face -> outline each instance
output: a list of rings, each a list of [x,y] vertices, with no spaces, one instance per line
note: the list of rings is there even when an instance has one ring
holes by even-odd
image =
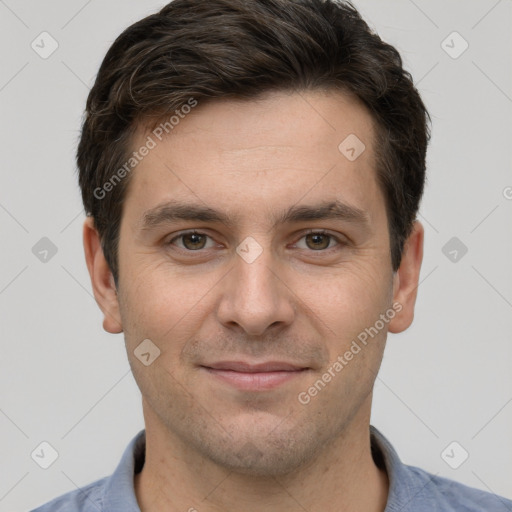
[[[134,145],[139,148],[151,135],[157,144],[134,170],[124,205],[119,248],[119,288],[112,308],[125,337],[128,357],[152,423],[174,441],[228,469],[254,474],[284,474],[312,460],[319,450],[351,428],[369,421],[372,388],[382,357],[387,332],[399,321],[401,306],[392,308],[400,286],[391,266],[389,237],[384,197],[377,184],[373,147],[374,131],[370,114],[353,98],[339,92],[271,93],[255,101],[219,101],[198,106],[161,141],[141,128]],[[152,340],[143,345],[147,366],[136,356],[142,340]],[[116,328],[106,320],[106,328],[114,332]]]

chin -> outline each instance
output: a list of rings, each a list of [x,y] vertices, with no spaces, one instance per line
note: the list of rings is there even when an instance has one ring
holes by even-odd
[[[238,474],[264,478],[269,478],[287,475],[295,472],[301,468],[307,461],[310,457],[304,457],[305,454],[293,449],[276,449],[270,446],[258,446],[254,443],[250,441],[243,445],[240,449],[229,452],[217,453],[209,453],[211,460],[218,465],[230,471]]]
[[[232,424],[225,430],[230,432],[231,436],[225,436],[221,439],[204,438],[200,446],[204,456],[208,457],[214,463],[234,473],[259,477],[274,477],[287,475],[293,473],[314,460],[320,451],[321,437],[311,431],[307,431],[300,425],[291,425],[280,418],[274,418],[273,423],[261,421],[253,417],[250,426],[244,417],[243,423]]]

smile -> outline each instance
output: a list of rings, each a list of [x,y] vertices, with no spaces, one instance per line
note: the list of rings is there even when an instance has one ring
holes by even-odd
[[[200,367],[206,371],[213,377],[241,390],[254,391],[267,390],[272,389],[284,384],[304,375],[311,368],[297,366],[293,364],[281,362],[271,362],[256,364],[250,364],[238,361],[232,361],[230,362],[222,362]]]

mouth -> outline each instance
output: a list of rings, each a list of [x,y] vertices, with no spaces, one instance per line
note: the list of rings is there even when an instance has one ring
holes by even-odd
[[[201,366],[201,368],[211,376],[219,380],[224,383],[242,390],[255,391],[269,390],[285,384],[302,376],[310,370],[311,368],[285,362],[272,361],[253,364],[241,361],[223,361]]]

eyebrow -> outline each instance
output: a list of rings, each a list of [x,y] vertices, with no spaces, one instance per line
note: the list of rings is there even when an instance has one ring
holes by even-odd
[[[233,228],[238,218],[211,208],[207,206],[171,201],[144,212],[141,219],[141,230],[148,231],[156,228],[161,225],[178,221],[196,221],[225,224],[228,228]],[[280,224],[319,220],[339,220],[351,223],[360,224],[367,227],[369,223],[369,217],[366,212],[358,208],[337,200],[313,205],[294,205],[276,216],[272,229]]]

